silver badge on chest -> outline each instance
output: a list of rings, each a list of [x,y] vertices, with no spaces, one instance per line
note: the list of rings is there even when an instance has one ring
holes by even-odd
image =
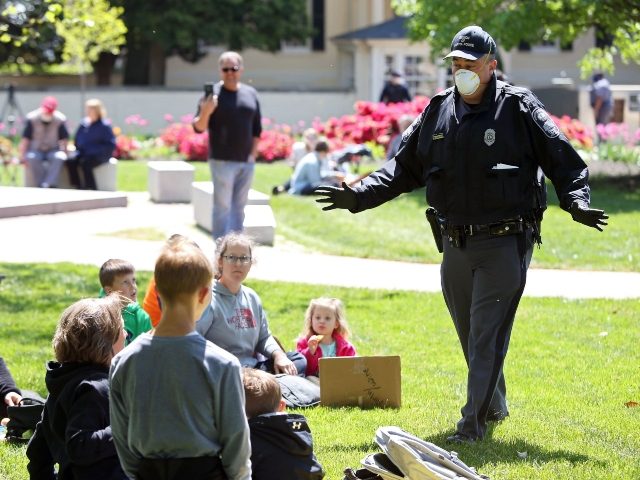
[[[490,146],[494,144],[496,135],[495,130],[491,129],[487,129],[484,134],[484,141],[487,146]]]

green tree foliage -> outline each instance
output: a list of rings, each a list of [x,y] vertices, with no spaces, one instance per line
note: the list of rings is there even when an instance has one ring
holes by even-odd
[[[449,49],[451,40],[457,31],[466,25],[477,24],[492,34],[500,46],[508,50],[515,47],[522,41],[534,44],[542,41],[559,39],[563,45],[583,35],[593,28],[604,46],[591,48],[579,62],[583,79],[596,69],[614,73],[614,58],[618,56],[625,63],[640,63],[640,3],[636,0],[476,0],[472,2],[464,0],[393,0],[394,7],[398,13],[412,16],[409,22],[410,36],[416,40],[426,40],[432,45],[434,57]]]
[[[125,67],[125,83],[148,83],[150,52],[158,48],[166,55],[176,53],[189,62],[196,62],[205,54],[204,45],[224,45],[227,49],[240,50],[252,48],[274,52],[280,48],[281,41],[304,41],[311,33],[306,11],[307,0],[112,0],[112,3],[124,6],[124,19],[128,28],[127,41],[127,63]]]
[[[13,65],[19,72],[27,65],[37,67],[59,63],[61,60],[64,41],[56,32],[55,24],[61,17],[61,6],[59,2],[52,0],[24,0],[20,1],[6,1],[1,3],[0,30],[0,63]]]
[[[63,51],[63,59],[68,62],[76,62],[84,72],[90,68],[91,63],[97,61],[102,52],[117,54],[125,41],[126,28],[121,18],[123,11],[122,7],[112,7],[107,0],[64,0],[63,7],[63,18],[56,23],[58,34],[65,39]]]

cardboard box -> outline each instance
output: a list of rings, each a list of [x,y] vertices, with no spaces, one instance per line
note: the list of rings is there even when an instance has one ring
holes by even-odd
[[[365,356],[361,357],[339,357],[323,358],[319,360],[321,404],[325,406],[357,406],[363,408],[377,407],[388,408],[399,408],[401,404],[401,364],[399,356]]]

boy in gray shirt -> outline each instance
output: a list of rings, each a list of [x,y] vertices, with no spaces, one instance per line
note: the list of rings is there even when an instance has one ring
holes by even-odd
[[[154,332],[142,334],[113,360],[110,373],[111,391],[111,419],[114,442],[123,467],[128,476],[136,479],[247,480],[251,478],[249,431],[244,414],[244,396],[239,363],[235,357],[206,340],[195,331],[195,322],[209,302],[212,268],[206,256],[192,241],[186,240],[166,244],[156,263],[154,275],[163,306],[162,318]]]

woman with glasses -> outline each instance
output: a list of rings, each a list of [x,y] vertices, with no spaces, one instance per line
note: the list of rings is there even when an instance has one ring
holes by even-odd
[[[237,233],[230,233],[221,238],[217,243],[214,261],[215,280],[213,285],[211,302],[196,325],[196,330],[207,339],[236,356],[244,367],[255,368],[273,373],[282,373],[305,376],[306,360],[299,352],[285,352],[270,332],[266,316],[260,298],[255,291],[243,284],[251,268],[253,261],[253,245],[248,236]]]

